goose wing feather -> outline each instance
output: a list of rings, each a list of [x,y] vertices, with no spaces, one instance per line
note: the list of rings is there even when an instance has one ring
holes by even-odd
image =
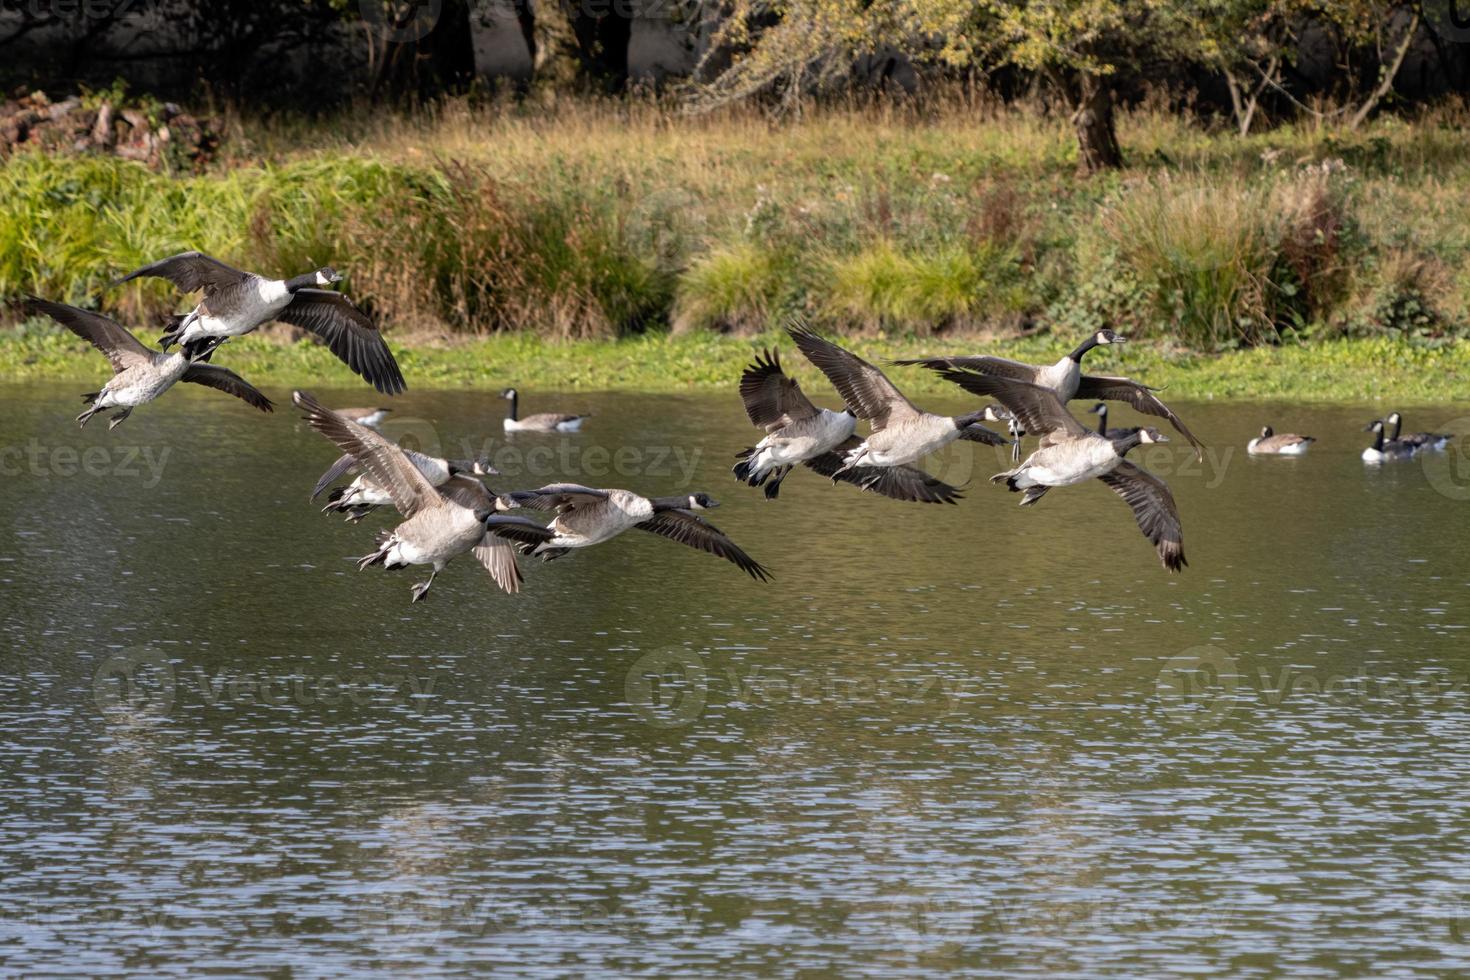
[[[25,303],[29,311],[48,316],[79,337],[87,341],[107,357],[115,373],[137,365],[152,363],[155,353],[140,342],[121,324],[103,315],[63,304],[32,297]]]
[[[1099,478],[1132,508],[1137,526],[1154,546],[1164,567],[1170,571],[1177,572],[1187,565],[1182,544],[1182,529],[1175,502],[1166,484],[1161,479],[1125,461]]]
[[[1139,412],[1167,419],[1176,430],[1194,447],[1198,459],[1202,460],[1204,446],[1190,431],[1180,418],[1159,399],[1148,386],[1124,377],[1091,375],[1082,375],[1075,398],[1087,400],[1121,401],[1128,404]]]
[[[114,287],[141,277],[155,277],[167,279],[183,292],[192,292],[202,289],[211,291],[225,289],[236,285],[249,278],[251,274],[232,267],[202,252],[190,251],[177,254],[142,267],[115,281]]]
[[[253,407],[265,412],[273,412],[273,403],[257,389],[237,374],[225,368],[196,361],[188,366],[181,378],[182,381],[210,387],[241,399]]]
[[[877,367],[804,327],[788,327],[788,332],[803,354],[825,374],[854,414],[869,421],[873,431],[881,431],[897,418],[918,416],[920,412]]]
[[[767,581],[770,577],[769,571],[750,557],[717,528],[692,512],[677,509],[660,512],[636,525],[639,529],[651,532],[732,562],[756,580]]]
[[[406,389],[404,378],[384,338],[373,322],[344,295],[330,290],[305,288],[297,291],[289,304],[277,315],[277,319],[309,331],[322,339],[334,355],[383,394],[398,394]]]
[[[752,364],[746,367],[741,376],[739,390],[746,412],[752,424],[771,432],[816,415],[818,409],[805,395],[797,381],[785,374],[775,349],[757,353]]]
[[[376,432],[325,408],[306,392],[296,390],[293,394],[293,402],[307,413],[308,424],[339,447],[341,451],[354,457],[361,469],[391,497],[396,507],[407,519],[427,508],[443,505],[438,491],[409,459],[399,447]]]

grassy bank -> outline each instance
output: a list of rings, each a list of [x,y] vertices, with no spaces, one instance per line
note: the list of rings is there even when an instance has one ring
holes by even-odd
[[[184,248],[200,248],[255,269],[293,271],[329,262],[349,273],[348,289],[402,339],[528,331],[550,338],[606,338],[668,329],[760,332],[794,312],[839,332],[1014,335],[1020,325],[1047,325],[1070,337],[1105,323],[1200,350],[1300,339],[1383,336],[1430,340],[1459,334],[1470,319],[1470,166],[1458,116],[1382,121],[1357,134],[1310,126],[1284,127],[1244,139],[1168,115],[1137,111],[1121,120],[1129,167],[1101,178],[1077,180],[1066,122],[952,101],[922,109],[829,109],[779,125],[751,111],[692,119],[654,105],[621,102],[474,110],[452,103],[414,117],[351,116],[310,128],[240,126],[217,169],[198,176],[167,176],[111,159],[18,156],[0,165],[0,298],[27,292],[105,305],[131,318],[156,315],[178,302],[161,283],[99,292],[116,273]]]
[[[771,334],[746,339],[697,332],[675,337],[655,335],[612,341],[556,342],[525,334],[507,334],[443,346],[402,348],[396,352],[412,388],[497,388],[513,384],[529,390],[720,391],[732,394],[740,371],[758,347],[769,344],[783,351],[785,365],[823,402],[836,399],[821,376],[794,351],[787,337]],[[1470,345],[1460,344],[1432,348],[1376,337],[1237,351],[1215,355],[1169,352],[1144,343],[1109,350],[1088,363],[1094,371],[1127,374],[1167,387],[1170,400],[1234,398],[1355,402],[1378,399],[1406,403],[1465,401],[1470,388]],[[216,359],[259,385],[273,389],[315,385],[370,390],[320,346],[245,338],[224,348]],[[85,384],[104,378],[108,367],[96,353],[71,336],[44,329],[0,331],[0,379],[19,381],[55,380]],[[1055,360],[1065,349],[1048,337],[979,342],[972,339],[871,337],[852,342],[863,355],[876,362],[917,353],[994,353],[1037,362]],[[923,369],[893,367],[890,373],[912,395],[957,391]]]

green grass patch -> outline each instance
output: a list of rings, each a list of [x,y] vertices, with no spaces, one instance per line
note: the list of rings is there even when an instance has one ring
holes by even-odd
[[[825,403],[836,397],[823,378],[796,353],[785,334],[769,332],[746,338],[697,331],[675,336],[653,334],[619,340],[556,341],[525,334],[500,335],[438,347],[394,347],[411,389],[494,389],[513,384],[529,389],[649,392],[722,391],[734,396],[740,372],[760,347],[773,345],[785,353],[788,369]],[[1239,399],[1356,402],[1379,399],[1411,403],[1463,400],[1470,387],[1470,346],[1461,343],[1430,347],[1388,338],[1368,338],[1235,351],[1213,355],[1168,352],[1140,342],[1088,360],[1090,370],[1123,374],[1167,388],[1167,400]],[[361,387],[362,383],[322,347],[311,343],[284,344],[249,336],[224,346],[215,359],[260,386],[278,389],[304,386]],[[926,354],[991,353],[1037,363],[1054,361],[1066,352],[1053,339],[1034,337],[980,343],[960,339],[877,336],[849,342],[854,350],[885,369],[911,395],[958,392],[926,370],[886,366],[889,359]],[[91,384],[107,377],[107,364],[94,350],[75,338],[31,320],[24,328],[0,331],[0,381],[52,380]]]

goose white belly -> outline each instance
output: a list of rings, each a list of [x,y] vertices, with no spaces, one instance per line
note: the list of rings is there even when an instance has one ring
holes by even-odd
[[[1039,485],[1053,487],[1073,485],[1104,475],[1118,466],[1121,461],[1109,441],[1099,438],[1090,438],[1080,443],[1070,443],[1038,450],[1015,471],[1015,485],[1020,488]]]
[[[758,443],[751,462],[752,473],[758,476],[778,466],[794,465],[831,451],[851,437],[856,426],[856,418],[846,413],[821,410],[817,416],[795,423],[767,436]]]
[[[924,414],[904,424],[873,433],[863,445],[854,450],[854,454],[863,453],[860,462],[865,465],[892,467],[913,463],[939,450],[959,438],[959,431],[950,417]]]
[[[550,525],[556,535],[541,548],[580,548],[589,547],[609,540],[652,516],[653,512],[651,501],[634,494],[621,490],[613,491],[607,499],[589,508],[558,516]]]
[[[1259,448],[1261,441],[1260,437],[1252,440],[1248,443],[1248,453],[1255,455],[1274,455],[1297,456],[1305,455],[1309,450],[1311,443],[1306,441],[1291,444],[1275,449],[1267,448],[1263,449]]]
[[[448,508],[425,511],[401,525],[392,534],[390,547],[385,563],[390,567],[399,564],[433,565],[437,569],[442,567],[446,562],[477,544],[484,536],[484,525],[475,518],[472,510],[452,503]]]
[[[509,432],[523,431],[538,432],[576,432],[581,430],[583,418],[579,417],[559,422],[551,426],[536,423],[534,415],[526,420],[520,420],[508,418],[503,419],[503,430]]]
[[[113,377],[100,391],[94,405],[99,408],[118,407],[134,407],[151,402],[173,386],[182,376],[188,368],[188,359],[182,355],[176,354],[166,361],[149,366],[135,367]]]
[[[227,308],[226,312],[216,313],[205,310],[205,304],[201,303],[187,316],[180,335],[182,343],[204,338],[241,336],[252,331],[262,324],[276,317],[292,301],[292,294],[284,282],[260,279],[254,285],[254,289],[239,292],[223,301]]]

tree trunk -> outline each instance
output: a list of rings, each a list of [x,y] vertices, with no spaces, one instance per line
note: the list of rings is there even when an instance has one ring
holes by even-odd
[[[1379,83],[1348,121],[1348,129],[1357,130],[1382,100],[1392,92],[1396,77],[1417,34],[1420,22],[1420,10],[1415,8],[1396,52],[1391,62],[1380,67],[1380,78]]]
[[[1120,167],[1123,161],[1116,135],[1114,111],[1111,88],[1105,78],[1084,71],[1079,79],[1080,95],[1072,119],[1078,142],[1078,174],[1086,175]]]

